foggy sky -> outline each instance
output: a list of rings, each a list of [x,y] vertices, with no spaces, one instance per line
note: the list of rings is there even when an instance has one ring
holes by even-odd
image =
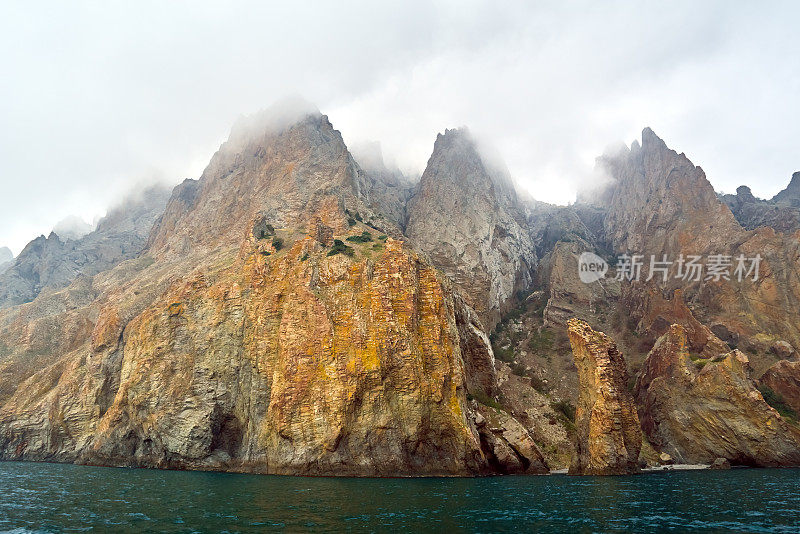
[[[380,140],[387,159],[411,174],[423,171],[437,132],[463,125],[494,143],[516,180],[539,200],[567,204],[590,174],[595,157],[617,139],[629,143],[648,125],[672,147],[702,166],[717,190],[732,192],[740,183],[751,185],[756,196],[771,197],[787,184],[793,171],[800,170],[800,3],[792,2],[577,2],[495,3],[458,0],[429,6],[427,2],[335,2],[305,6],[256,2],[5,2],[0,23],[0,246],[9,245],[16,254],[31,239],[74,213],[90,223],[131,186],[157,180],[175,183],[200,173],[239,115],[253,113],[288,95],[300,95],[316,104],[351,145]]]

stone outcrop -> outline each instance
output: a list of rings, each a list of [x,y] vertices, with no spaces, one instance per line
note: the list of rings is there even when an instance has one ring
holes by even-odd
[[[427,255],[434,265],[450,277],[460,292],[476,310],[487,327],[492,329],[517,291],[524,290],[531,286],[537,259],[534,245],[526,227],[524,212],[507,171],[491,163],[479,151],[474,140],[465,129],[449,130],[437,136],[433,151],[415,194],[409,204],[406,234],[416,248]]]
[[[795,417],[800,416],[800,361],[793,361],[781,360],[769,368],[762,376],[759,380],[759,384],[766,386],[779,397],[777,398],[794,412]]]
[[[628,375],[624,358],[618,351],[615,342],[604,334],[595,331],[583,321],[572,319],[568,323],[568,332],[579,377],[580,389],[576,415],[577,439],[577,454],[570,469],[570,474],[593,475],[627,474],[637,472],[639,454],[642,444],[642,439],[639,421],[633,399],[627,388]]]
[[[685,329],[679,325],[672,325],[667,333],[659,339],[645,361],[634,388],[643,431],[654,448],[667,453],[681,463],[710,464],[718,458],[725,458],[735,465],[764,466],[800,465],[800,431],[782,418],[779,413],[767,404],[750,376],[748,356],[737,350],[711,358],[703,358],[689,353],[689,341]]]
[[[479,433],[482,445],[487,452],[487,460],[495,472],[503,474],[546,474],[549,470],[542,454],[528,431],[524,426],[508,413],[479,405],[475,422]]]

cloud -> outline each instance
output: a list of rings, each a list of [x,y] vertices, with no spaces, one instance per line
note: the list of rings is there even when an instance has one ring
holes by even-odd
[[[329,115],[349,145],[380,141],[384,158],[410,173],[422,172],[438,131],[464,125],[496,146],[514,177],[537,199],[564,203],[573,200],[578,189],[590,179],[594,160],[615,139],[630,143],[646,125],[704,169],[716,188],[730,190],[749,182],[757,196],[770,197],[787,184],[792,171],[800,169],[795,143],[800,136],[800,34],[795,27],[800,11],[796,3],[743,4],[726,2],[508,2],[341,2],[312,5],[283,2],[142,2],[134,3],[15,3],[5,7],[0,29],[5,81],[0,86],[0,242],[17,251],[29,240],[71,213],[91,221],[135,182],[155,176],[171,184],[199,174],[240,115],[255,113],[287,94],[301,94]]]

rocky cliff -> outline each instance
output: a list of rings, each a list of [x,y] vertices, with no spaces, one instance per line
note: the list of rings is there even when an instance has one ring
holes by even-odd
[[[659,261],[667,257],[671,269],[666,280],[658,276],[628,294],[627,307],[642,310],[641,300],[659,293],[667,300],[683,299],[693,318],[709,328],[714,328],[757,353],[762,353],[776,340],[785,340],[796,346],[800,336],[800,324],[784,312],[800,305],[800,242],[796,235],[779,234],[769,227],[748,231],[739,224],[728,207],[719,199],[700,168],[691,163],[686,156],[672,150],[649,129],[644,129],[641,146],[635,142],[631,148],[600,159],[597,163],[612,179],[607,191],[600,196],[599,207],[605,211],[604,221],[605,237],[617,254],[641,254],[646,262],[653,256]],[[710,277],[705,267],[699,280],[679,274],[679,260],[693,255],[700,256],[705,265],[714,254],[730,258],[729,275],[734,281]],[[655,314],[634,315],[637,330],[660,336],[673,321]],[[758,280],[745,276],[735,280],[736,257],[753,258],[761,256]],[[659,323],[647,321],[648,316]]]
[[[615,343],[603,333],[594,331],[583,321],[572,319],[568,323],[568,331],[580,383],[580,388],[576,416],[577,436],[577,453],[570,468],[570,474],[587,475],[617,475],[637,472],[639,468],[638,461],[642,443],[641,431],[634,401],[627,387],[628,373],[624,358],[618,351]]]
[[[765,401],[752,379],[749,361],[746,355],[737,350],[709,358],[690,353],[687,332],[679,325],[672,325],[666,334],[659,339],[647,358],[636,383],[635,390],[643,431],[656,449],[667,452],[677,461],[685,463],[711,463],[717,458],[726,458],[732,464],[756,466],[775,466],[800,465],[800,430],[785,419]]]
[[[800,361],[780,360],[766,371],[759,380],[760,387],[762,394],[771,396],[778,406],[776,406],[784,417],[797,422],[800,417]]]
[[[800,208],[800,172],[795,172],[792,176],[789,185],[771,199],[773,202],[782,205]]]
[[[532,285],[533,273],[537,261],[535,247],[525,221],[524,211],[507,171],[481,154],[476,143],[466,129],[449,130],[437,137],[433,151],[415,194],[409,204],[406,234],[416,248],[426,254],[435,266],[444,272],[474,307],[488,327],[492,328],[508,308],[516,292],[527,289]]]
[[[542,472],[548,469],[528,431],[507,414],[485,414],[467,395],[489,396],[495,384],[494,356],[479,318],[453,290],[450,282],[400,240],[389,237],[400,230],[372,209],[368,175],[357,165],[325,116],[313,112],[278,125],[269,112],[238,124],[199,180],[178,185],[151,233],[144,256],[89,279],[79,279],[63,290],[40,295],[31,303],[0,312],[0,458],[69,461],[106,465],[235,470],[288,474],[387,475],[462,475],[501,472]]]
[[[653,446],[680,461],[705,462],[721,457],[746,466],[796,464],[798,383],[790,359],[800,342],[800,327],[792,314],[800,303],[800,241],[796,234],[765,227],[750,230],[713,191],[702,170],[646,129],[640,143],[607,153],[597,163],[608,184],[573,206],[551,206],[519,195],[503,166],[485,154],[466,130],[449,130],[438,137],[424,174],[416,184],[362,151],[358,162],[326,116],[305,104],[275,107],[239,121],[200,177],[182,182],[169,196],[154,194],[115,210],[92,233],[73,241],[54,235],[33,241],[0,282],[0,458],[177,468],[324,475],[461,475],[542,472],[571,465],[574,473],[629,473],[654,454],[642,437],[637,416]],[[613,280],[615,263],[622,252],[670,256],[722,254],[764,257],[758,280]],[[588,284],[580,279],[577,259],[586,251],[611,264],[606,277]],[[628,391],[631,376],[638,377],[635,402]],[[789,211],[788,191],[774,206]],[[770,368],[756,385],[751,378]]]

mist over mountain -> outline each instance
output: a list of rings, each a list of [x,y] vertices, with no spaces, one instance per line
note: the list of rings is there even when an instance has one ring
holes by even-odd
[[[386,476],[528,474],[568,468],[576,474],[623,474],[675,459],[683,463],[781,466],[800,465],[800,435],[791,403],[799,397],[796,360],[800,329],[793,313],[800,301],[800,251],[796,231],[784,226],[787,200],[762,201],[742,188],[734,198],[718,196],[702,169],[648,128],[629,146],[616,145],[597,158],[593,188],[570,206],[549,205],[521,192],[501,158],[467,128],[447,129],[430,140],[430,158],[418,181],[388,166],[374,143],[353,154],[328,116],[307,103],[291,99],[239,119],[201,174],[169,190],[158,186],[136,189],[81,238],[65,240],[55,233],[32,240],[0,279],[0,459],[312,475]],[[614,277],[617,260],[628,253],[671,259],[668,268],[679,269],[678,257],[760,257],[758,277]],[[577,261],[585,252],[610,265],[608,274],[586,283]],[[757,212],[767,224],[749,228]]]

